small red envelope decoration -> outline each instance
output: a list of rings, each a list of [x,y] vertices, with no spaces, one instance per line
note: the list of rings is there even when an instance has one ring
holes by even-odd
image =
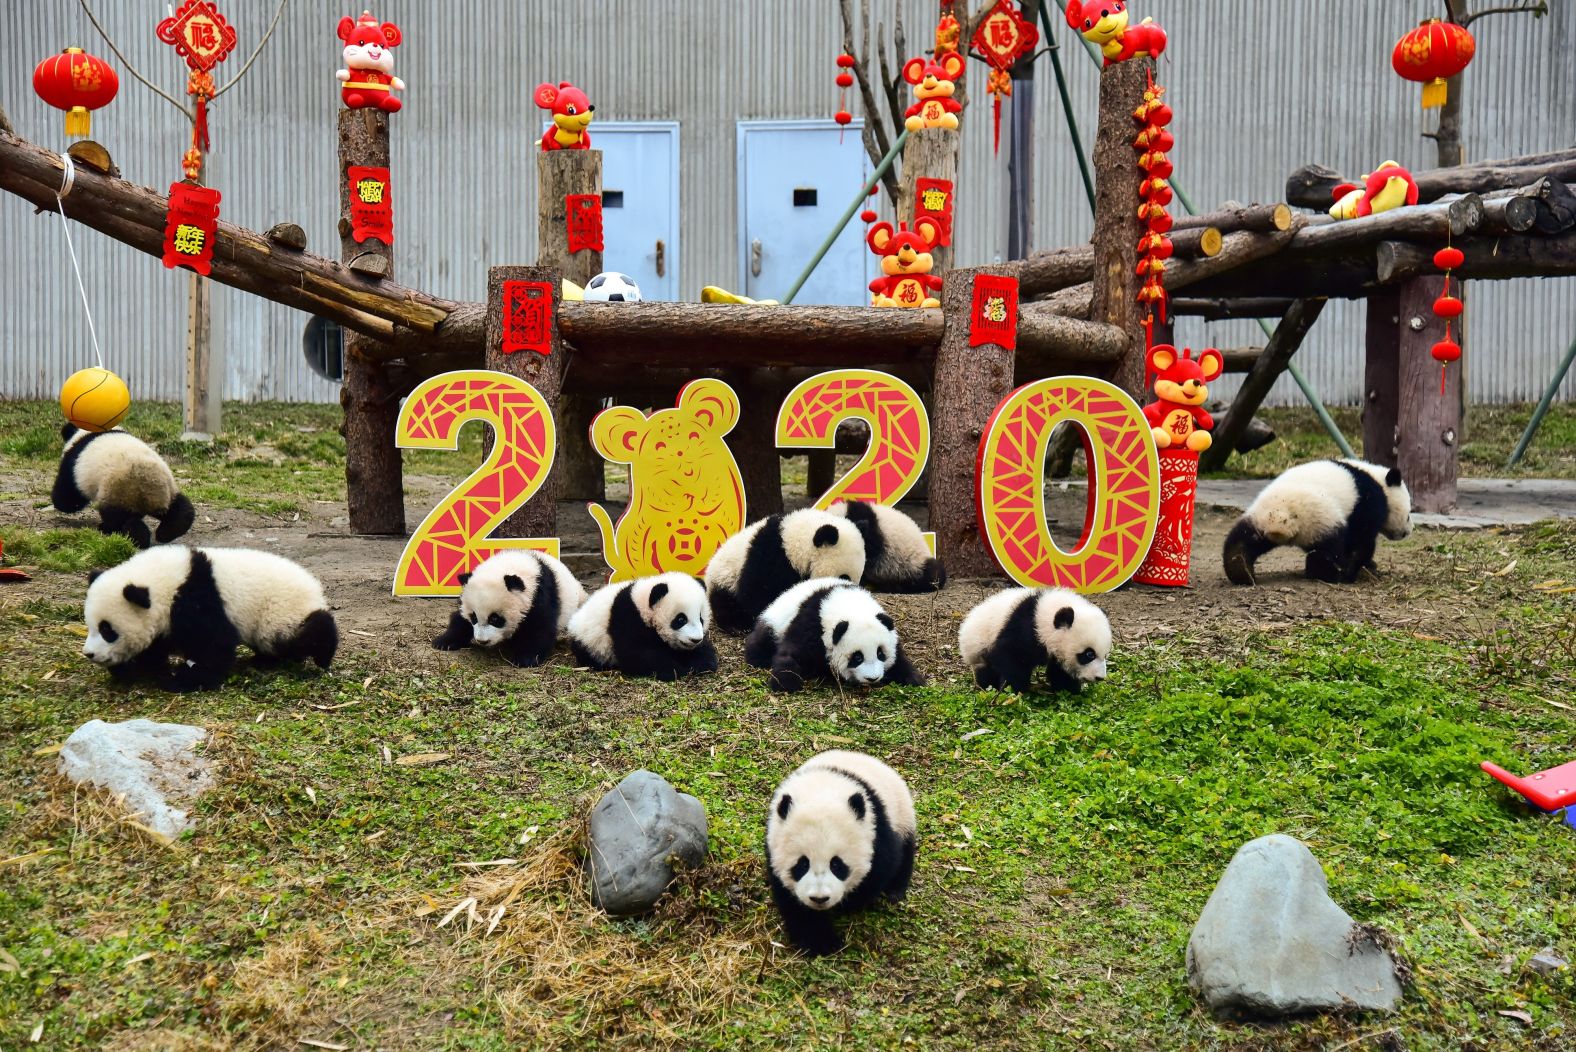
[[[511,354],[524,350],[529,350],[546,356],[550,354],[553,295],[553,286],[546,282],[518,281],[504,281],[503,286],[502,353]]]
[[[392,206],[389,169],[384,167],[347,166],[347,180],[353,238],[358,244],[374,237],[386,245],[391,245],[393,240]]]
[[[221,195],[217,189],[177,181],[170,188],[163,254],[164,266],[172,269],[183,266],[205,276],[210,273]]]
[[[916,182],[915,190],[914,213],[916,220],[921,216],[928,216],[936,220],[940,233],[938,244],[942,246],[952,245],[953,185],[952,181],[932,178],[918,178]]]
[[[979,274],[974,277],[969,330],[969,346],[974,347],[989,344],[998,345],[1009,350],[1015,350],[1018,315],[1019,283],[1015,277]]]
[[[600,194],[566,194],[566,208],[568,252],[572,254],[588,249],[600,252],[604,249],[602,203]]]

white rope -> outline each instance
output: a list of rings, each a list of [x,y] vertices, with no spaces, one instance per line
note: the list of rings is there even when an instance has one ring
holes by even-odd
[[[65,167],[62,187],[56,194],[58,210],[70,256],[73,265],[99,368],[105,368],[94,321],[86,294],[80,269],[70,234],[69,223],[65,217],[63,199],[70,194],[74,184],[75,168],[72,158],[68,154],[63,156]]]

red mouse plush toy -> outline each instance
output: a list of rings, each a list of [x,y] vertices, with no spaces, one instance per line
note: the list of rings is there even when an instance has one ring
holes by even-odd
[[[593,119],[594,108],[585,93],[568,82],[562,82],[556,87],[549,83],[544,83],[535,88],[534,99],[536,106],[551,111],[553,126],[547,129],[541,140],[542,151],[590,148],[590,137],[587,128]]]
[[[1167,46],[1167,37],[1164,31],[1149,18],[1136,26],[1130,26],[1125,0],[1069,0],[1065,15],[1069,26],[1080,32],[1086,39],[1100,47],[1107,66],[1135,57],[1159,57]]]
[[[911,131],[932,127],[957,129],[962,106],[952,97],[956,88],[955,82],[965,69],[964,58],[956,51],[948,52],[929,60],[919,57],[909,60],[903,68],[902,77],[911,85],[916,102],[905,111],[905,128]]]
[[[1145,407],[1144,412],[1158,449],[1177,447],[1201,452],[1210,448],[1212,440],[1209,430],[1215,425],[1211,415],[1201,407],[1208,396],[1207,383],[1223,373],[1223,355],[1213,347],[1202,351],[1197,360],[1191,359],[1191,351],[1184,350],[1180,355],[1172,345],[1157,344],[1148,353],[1148,370],[1156,375],[1154,390],[1157,400]]]
[[[873,306],[912,308],[941,306],[934,293],[942,288],[942,279],[930,273],[934,264],[932,250],[940,241],[940,226],[934,219],[922,216],[915,221],[912,231],[902,224],[895,233],[891,223],[881,222],[872,227],[867,236],[868,245],[881,259],[882,276],[870,284]]]
[[[392,92],[405,89],[405,83],[393,74],[393,61],[391,49],[401,45],[402,33],[393,22],[380,22],[365,10],[357,20],[343,16],[338,26],[337,35],[345,44],[342,54],[347,68],[337,71],[336,78],[342,82],[342,101],[347,108],[377,108],[391,113],[400,110],[402,103]]]

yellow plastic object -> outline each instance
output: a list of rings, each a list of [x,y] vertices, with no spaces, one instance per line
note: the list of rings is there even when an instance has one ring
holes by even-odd
[[[705,286],[701,293],[701,302],[706,303],[720,303],[766,305],[779,305],[779,301],[772,299],[757,300],[733,293],[716,286]]]
[[[561,302],[579,302],[584,300],[584,288],[568,279],[561,279]]]
[[[112,429],[122,421],[129,409],[130,399],[129,389],[123,380],[113,373],[100,367],[89,367],[72,374],[61,387],[60,404],[65,417],[75,426],[86,431],[100,432]]]

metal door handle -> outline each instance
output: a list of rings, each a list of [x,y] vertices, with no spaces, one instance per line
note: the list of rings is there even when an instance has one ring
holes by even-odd
[[[762,242],[758,239],[752,241],[751,246],[751,272],[753,276],[759,277],[761,273],[762,257]]]
[[[660,278],[665,277],[665,245],[663,239],[657,239],[655,247],[655,259],[656,275]]]

